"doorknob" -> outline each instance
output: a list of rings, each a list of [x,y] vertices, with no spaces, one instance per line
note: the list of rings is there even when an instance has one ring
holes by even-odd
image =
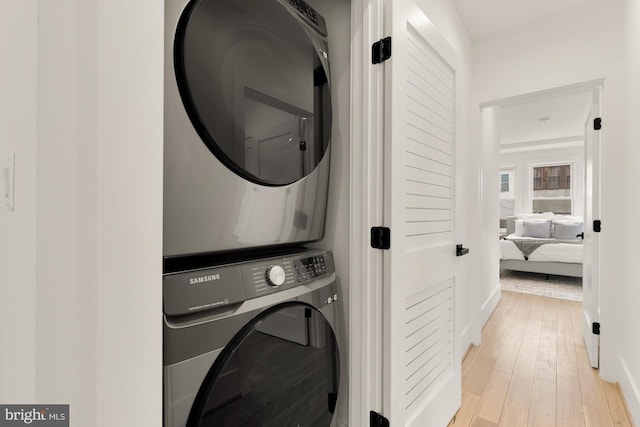
[[[469,253],[469,248],[464,248],[462,244],[457,244],[456,247],[456,256],[461,256],[465,255]]]

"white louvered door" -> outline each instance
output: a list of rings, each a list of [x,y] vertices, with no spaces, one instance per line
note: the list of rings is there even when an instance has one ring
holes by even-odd
[[[445,427],[460,406],[461,394],[460,352],[455,338],[460,335],[455,326],[456,301],[455,296],[455,159],[456,73],[452,51],[414,0],[391,0],[386,3],[387,32],[392,36],[392,58],[383,64],[385,77],[385,168],[384,209],[385,223],[391,227],[391,249],[384,254],[383,361],[384,414],[394,426]]]

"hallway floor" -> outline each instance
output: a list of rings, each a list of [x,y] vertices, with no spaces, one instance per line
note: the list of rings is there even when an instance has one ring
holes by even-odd
[[[617,385],[602,381],[597,370],[590,367],[581,329],[581,304],[576,302],[502,291],[502,299],[482,332],[482,345],[470,349],[462,364],[462,405],[450,427],[500,427],[537,426],[545,427],[584,426],[598,427],[619,426],[632,426]]]

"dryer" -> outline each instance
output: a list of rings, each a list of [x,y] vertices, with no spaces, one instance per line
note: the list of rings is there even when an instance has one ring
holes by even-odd
[[[323,237],[329,177],[331,118],[329,55],[326,23],[322,16],[302,0],[165,0],[164,199],[164,258],[293,245],[319,240]]]
[[[337,423],[335,414],[339,391],[338,306],[333,259],[329,251],[311,251],[290,256],[265,259],[164,275],[164,427],[285,427],[289,426],[332,427]]]

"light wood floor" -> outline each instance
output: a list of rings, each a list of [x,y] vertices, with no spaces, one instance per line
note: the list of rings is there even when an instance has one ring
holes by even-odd
[[[618,386],[601,380],[596,369],[590,367],[582,336],[580,303],[503,291],[501,301],[483,330],[481,345],[470,349],[462,365],[462,406],[449,426],[462,427],[503,427],[535,426],[548,427],[581,426],[600,427],[633,425],[629,418]]]

